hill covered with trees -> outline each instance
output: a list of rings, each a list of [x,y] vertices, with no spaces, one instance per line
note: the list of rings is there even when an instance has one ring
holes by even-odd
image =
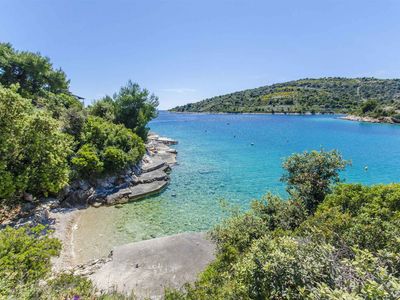
[[[400,109],[400,79],[353,78],[344,78],[336,77],[334,78],[305,79],[275,84],[214,97],[198,102],[176,107],[170,110],[177,112],[214,112],[243,113],[344,113],[363,114],[373,112],[361,107],[364,103],[368,101],[378,104],[372,108],[376,115],[395,115]]]

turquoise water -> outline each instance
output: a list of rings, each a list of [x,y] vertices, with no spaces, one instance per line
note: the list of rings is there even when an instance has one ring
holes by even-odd
[[[360,123],[341,120],[334,116],[293,116],[275,115],[177,114],[161,112],[158,118],[150,123],[151,130],[165,136],[178,140],[178,165],[173,168],[170,186],[160,195],[135,203],[129,203],[118,209],[114,208],[87,210],[86,214],[95,216],[97,220],[104,220],[106,235],[102,232],[99,248],[106,248],[118,244],[186,231],[196,231],[207,230],[223,216],[220,200],[225,199],[228,203],[247,209],[252,199],[259,198],[268,191],[285,196],[284,185],[278,180],[282,174],[281,162],[292,153],[321,148],[326,150],[337,149],[343,154],[344,158],[352,161],[352,166],[340,175],[347,182],[360,182],[366,184],[400,182],[400,126],[393,125]],[[87,235],[83,235],[85,242],[90,243]],[[90,221],[80,228],[90,226]]]

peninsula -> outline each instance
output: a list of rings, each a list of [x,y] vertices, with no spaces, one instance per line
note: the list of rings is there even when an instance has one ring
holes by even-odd
[[[325,78],[313,79],[308,78],[259,87],[210,98],[197,102],[175,107],[169,110],[175,112],[239,113],[302,114],[332,114],[336,113],[353,115],[362,118],[367,117],[362,121],[370,121],[395,123],[400,122],[400,79],[354,78],[329,77]]]

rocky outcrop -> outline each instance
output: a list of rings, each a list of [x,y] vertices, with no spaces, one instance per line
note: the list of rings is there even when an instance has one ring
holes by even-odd
[[[168,146],[177,144],[177,141],[150,133],[146,146],[147,152],[139,164],[127,169],[121,174],[98,179],[75,181],[61,192],[59,196],[60,202],[63,206],[72,207],[83,205],[91,205],[95,206],[106,205],[111,205],[119,203],[125,203],[129,201],[134,201],[159,192],[169,184],[169,174],[170,167],[176,163],[176,159],[177,151]]]
[[[207,238],[204,233],[183,233],[174,235],[137,242],[115,247],[108,258],[91,262],[76,269],[76,274],[88,275],[98,289],[102,291],[115,290],[125,294],[129,294],[133,292],[138,299],[161,299],[164,291],[164,287],[175,288],[181,288],[183,284],[194,281],[198,275],[215,257],[215,244]]]
[[[362,122],[375,123],[386,123],[393,124],[400,123],[400,121],[394,118],[390,117],[384,117],[374,118],[366,116],[359,116],[351,115],[347,115],[340,118],[342,119],[352,121]]]

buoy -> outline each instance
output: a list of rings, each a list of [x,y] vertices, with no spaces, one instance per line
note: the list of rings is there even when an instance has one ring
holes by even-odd
[[[254,146],[254,143],[251,143],[251,146]]]
[[[365,168],[365,171],[368,171],[368,166],[365,166],[364,170]]]

